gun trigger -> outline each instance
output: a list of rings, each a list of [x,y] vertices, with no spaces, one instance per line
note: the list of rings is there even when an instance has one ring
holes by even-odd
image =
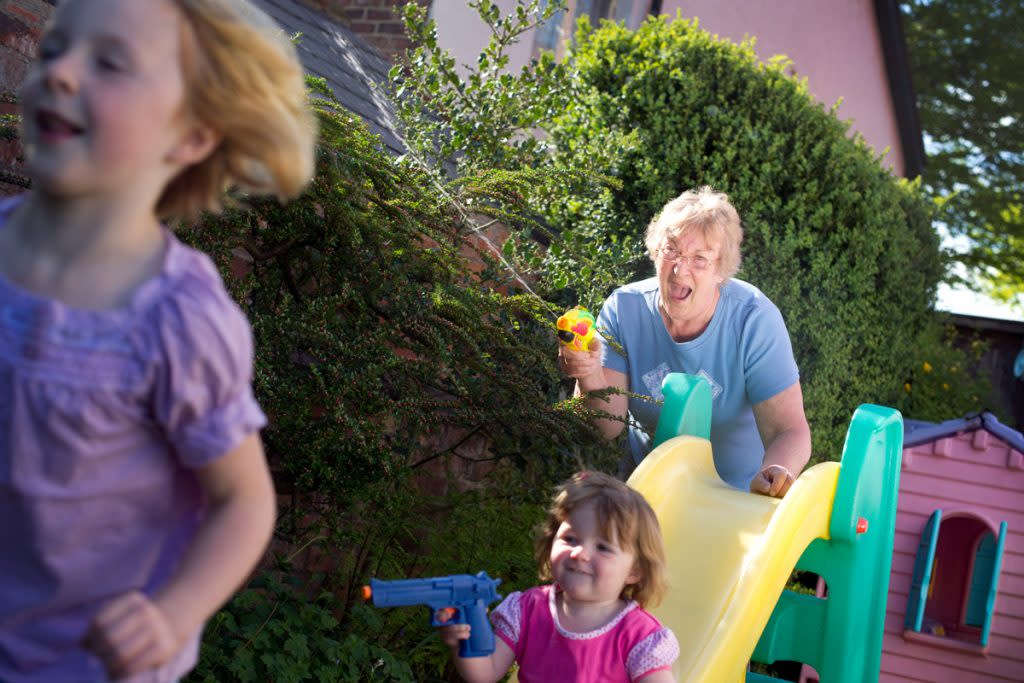
[[[452,620],[457,615],[458,609],[451,607],[438,609],[435,613],[435,619],[439,622],[446,623]]]

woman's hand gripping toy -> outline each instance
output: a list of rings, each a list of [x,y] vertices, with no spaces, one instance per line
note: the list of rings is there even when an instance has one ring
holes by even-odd
[[[556,323],[558,337],[560,342],[559,353],[559,367],[566,377],[578,380],[591,379],[587,386],[603,383],[603,373],[601,365],[601,341],[597,335],[595,317],[583,306],[577,306],[563,313]]]
[[[589,351],[593,350],[591,343],[596,333],[596,322],[594,316],[585,308],[581,306],[576,306],[559,317],[556,324],[558,337],[562,345],[574,351]]]

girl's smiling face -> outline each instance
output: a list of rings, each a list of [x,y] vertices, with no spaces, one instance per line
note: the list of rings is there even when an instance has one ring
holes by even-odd
[[[187,122],[181,48],[186,27],[182,16],[170,0],[71,0],[60,4],[53,24],[40,40],[38,57],[22,87],[23,133],[26,149],[26,170],[40,189],[59,195],[82,196],[131,192],[142,188],[160,190],[182,167],[177,155],[193,129]]]
[[[586,503],[573,510],[557,530],[550,553],[551,573],[553,578],[559,585],[567,602],[579,603],[609,604],[619,600],[624,587],[637,582],[640,577],[634,553],[620,545],[618,539],[604,537],[593,503]]]

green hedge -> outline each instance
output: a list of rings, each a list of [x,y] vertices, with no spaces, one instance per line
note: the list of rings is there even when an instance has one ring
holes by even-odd
[[[859,136],[848,136],[848,126],[812,99],[803,83],[787,75],[785,62],[760,63],[749,45],[738,46],[701,31],[694,21],[651,18],[635,32],[607,22],[596,30],[583,23],[570,59],[578,70],[581,93],[552,133],[565,163],[575,155],[581,165],[589,162],[575,152],[616,130],[626,142],[612,164],[595,170],[617,177],[623,186],[602,199],[551,213],[565,231],[592,230],[595,211],[614,216],[604,223],[616,226],[600,236],[609,243],[640,239],[646,224],[665,202],[688,188],[707,184],[728,193],[740,212],[745,227],[744,264],[738,276],[760,287],[780,308],[788,324],[804,385],[805,403],[814,438],[815,456],[827,459],[839,456],[848,421],[857,405],[866,402],[894,405],[914,361],[914,340],[930,323],[937,284],[942,274],[938,240],[930,225],[930,207],[916,185],[893,177]],[[653,273],[647,260],[632,275]]]

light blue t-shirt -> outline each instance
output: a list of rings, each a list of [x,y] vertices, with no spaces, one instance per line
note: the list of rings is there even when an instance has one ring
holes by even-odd
[[[716,468],[721,478],[731,485],[745,490],[762,465],[764,450],[751,407],[793,385],[800,377],[781,312],[758,288],[733,278],[722,285],[716,309],[706,330],[694,340],[678,343],[670,337],[658,309],[660,295],[656,277],[623,286],[613,292],[605,302],[596,323],[603,336],[616,340],[626,350],[625,358],[602,339],[602,366],[628,374],[630,391],[662,401],[661,383],[668,373],[681,372],[706,378],[712,389],[711,441]],[[629,411],[635,423],[629,428],[628,441],[635,462],[639,462],[648,454],[661,410],[661,404],[630,397]]]

